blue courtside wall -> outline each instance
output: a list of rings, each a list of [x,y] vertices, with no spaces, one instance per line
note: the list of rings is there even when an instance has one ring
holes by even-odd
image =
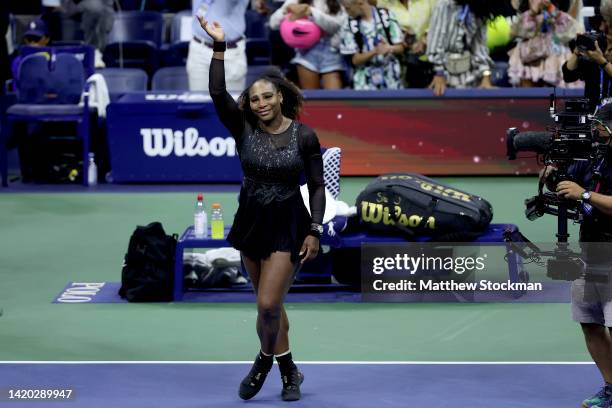
[[[239,182],[242,177],[239,161],[232,138],[219,120],[208,93],[167,92],[139,92],[126,94],[117,101],[110,104],[107,111],[108,139],[113,177],[116,182]],[[458,99],[462,101],[493,99],[510,101],[523,99],[540,100],[545,107],[550,94],[556,91],[557,98],[580,97],[584,91],[577,89],[529,88],[499,88],[495,89],[449,89],[443,97],[434,97],[430,89],[413,89],[389,91],[357,91],[349,90],[327,91],[304,91],[305,99],[313,101],[357,101],[361,100],[400,101],[436,100],[440,101]]]

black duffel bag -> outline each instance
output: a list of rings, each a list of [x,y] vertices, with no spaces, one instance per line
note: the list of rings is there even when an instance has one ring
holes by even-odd
[[[131,302],[144,302],[167,301],[172,300],[175,253],[177,241],[177,235],[166,235],[160,222],[154,222],[144,226],[138,226],[131,236],[122,271],[122,285],[119,291],[119,295]]]
[[[456,242],[473,240],[487,228],[493,217],[492,207],[485,199],[442,184],[432,179],[413,173],[394,173],[380,176],[370,183],[358,196],[356,202],[360,224],[371,234],[401,236],[407,239],[413,239],[418,236],[428,236],[439,241]]]

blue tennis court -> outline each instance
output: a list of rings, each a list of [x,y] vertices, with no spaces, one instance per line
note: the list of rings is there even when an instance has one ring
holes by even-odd
[[[485,363],[385,363],[309,362],[300,365],[306,379],[302,387],[303,399],[290,405],[302,407],[413,407],[424,406],[451,407],[545,408],[577,406],[577,401],[593,391],[593,385],[598,383],[598,373],[592,364]],[[12,388],[73,388],[73,402],[53,402],[52,407],[125,407],[142,408],[159,406],[181,408],[241,406],[246,403],[238,398],[236,386],[252,362],[168,363],[84,363],[0,364],[0,375]],[[279,374],[275,366],[270,373],[265,385],[257,397],[245,404],[269,407],[286,406],[286,402],[281,401]],[[47,406],[47,402],[18,403],[23,407]]]

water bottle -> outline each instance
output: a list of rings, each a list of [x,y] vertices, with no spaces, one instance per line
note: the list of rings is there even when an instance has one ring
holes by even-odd
[[[208,234],[207,215],[204,207],[203,198],[203,194],[198,194],[196,208],[194,216],[194,235],[199,238],[206,238]]]
[[[211,218],[211,239],[224,239],[224,224],[221,207],[220,203],[215,203],[212,205]]]
[[[96,186],[98,181],[98,175],[97,166],[94,159],[94,153],[89,153],[88,172],[87,176],[88,186]]]

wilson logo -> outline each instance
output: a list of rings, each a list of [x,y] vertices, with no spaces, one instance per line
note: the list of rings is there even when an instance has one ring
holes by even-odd
[[[423,217],[415,214],[411,215],[402,213],[402,208],[397,205],[391,208],[382,204],[362,201],[361,204],[362,219],[364,223],[391,225],[399,224],[402,226],[415,228],[419,226],[423,223]],[[425,223],[424,227],[435,231],[435,224],[436,220],[433,216],[429,216]]]
[[[142,128],[140,132],[143,139],[143,149],[145,154],[150,157],[166,157],[173,155],[180,157],[193,157],[198,156],[205,157],[210,155],[216,157],[220,157],[224,156],[231,157],[236,156],[235,140],[231,137],[226,138],[218,137],[214,137],[209,140],[199,136],[199,131],[195,128],[188,128],[184,131],[165,128]]]

